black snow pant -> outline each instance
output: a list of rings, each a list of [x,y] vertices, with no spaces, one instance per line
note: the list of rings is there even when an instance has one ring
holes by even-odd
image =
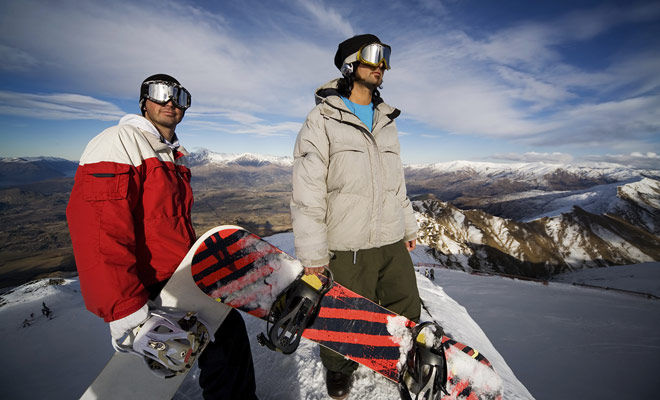
[[[257,400],[254,368],[250,345],[244,320],[237,310],[232,309],[216,332],[214,341],[209,343],[203,353],[199,356],[198,363],[200,370],[199,384],[202,389],[204,400]],[[147,288],[151,300],[156,299],[166,282],[162,282]]]
[[[254,369],[250,346],[244,321],[237,310],[232,309],[216,332],[215,341],[211,342],[200,356],[198,360],[200,371],[199,383],[203,391],[203,397],[207,400],[234,400],[239,399],[252,400],[257,399]]]

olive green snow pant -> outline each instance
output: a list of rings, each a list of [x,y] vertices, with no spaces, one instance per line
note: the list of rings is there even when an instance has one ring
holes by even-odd
[[[330,262],[329,267],[336,282],[396,313],[416,322],[420,321],[421,303],[417,286],[414,268],[409,254],[403,241],[381,247],[356,251],[333,251],[334,255]],[[358,364],[345,358],[340,354],[321,346],[320,353],[322,362],[326,369],[350,375],[357,369]]]

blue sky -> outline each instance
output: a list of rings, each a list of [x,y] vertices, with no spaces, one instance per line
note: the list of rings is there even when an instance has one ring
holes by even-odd
[[[398,122],[404,164],[417,164],[457,160],[574,162],[607,161],[660,169],[660,1],[567,1],[477,0],[361,1],[325,0],[221,1],[158,1],[2,0],[0,7],[0,133],[2,157],[50,155],[77,160],[90,138],[115,123],[125,113],[138,113],[137,98],[141,80],[156,72],[175,76],[192,94],[193,104],[177,131],[183,144],[190,150],[202,147],[216,152],[291,155],[297,131],[314,104],[313,93],[318,86],[340,75],[332,62],[338,43],[354,34],[373,33],[392,46],[392,69],[386,72],[382,95],[388,103],[403,110]]]

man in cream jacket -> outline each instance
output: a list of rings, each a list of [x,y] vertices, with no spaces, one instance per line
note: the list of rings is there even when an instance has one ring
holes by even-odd
[[[395,120],[401,112],[383,101],[378,90],[383,81],[384,72],[390,68],[390,48],[373,35],[365,34],[348,39],[339,45],[334,62],[343,75],[316,90],[316,107],[311,111],[298,135],[294,151],[293,186],[291,208],[296,254],[305,267],[306,273],[318,273],[328,266],[337,282],[395,312],[417,322],[420,315],[420,301],[412,262],[408,252],[416,247],[417,224],[406,189]],[[328,393],[332,398],[343,399],[349,395],[352,374],[358,365],[325,348],[321,348],[321,359],[327,370],[326,380]]]

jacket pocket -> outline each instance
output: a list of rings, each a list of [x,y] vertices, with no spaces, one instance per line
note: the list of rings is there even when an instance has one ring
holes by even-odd
[[[130,165],[103,162],[101,163],[89,164],[82,166],[84,173],[84,185],[83,196],[84,200],[89,201],[118,200],[127,198],[129,182]]]
[[[384,179],[384,188],[389,191],[397,191],[402,179],[401,172],[401,165],[399,153],[399,146],[387,146],[385,147],[380,147],[381,161],[383,167]]]
[[[352,141],[346,141],[342,142],[334,141],[330,142],[329,157],[331,158],[337,154],[345,152],[354,152],[363,153],[367,152],[367,146],[364,140],[354,140]]]
[[[371,187],[370,180],[371,174],[370,159],[368,153],[358,149],[346,148],[330,155],[326,183],[328,192],[337,191],[344,193],[349,193],[360,194],[369,191]]]

